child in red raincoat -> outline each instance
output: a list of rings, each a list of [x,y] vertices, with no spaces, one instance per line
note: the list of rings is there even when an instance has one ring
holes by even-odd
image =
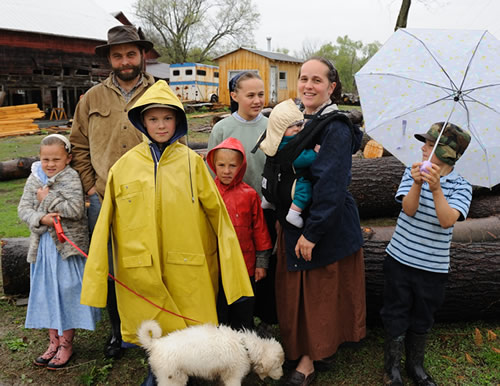
[[[216,175],[215,182],[224,201],[228,212],[238,237],[252,285],[255,291],[255,282],[266,277],[266,272],[272,249],[272,245],[261,206],[261,202],[258,193],[250,186],[242,181],[247,165],[244,147],[238,139],[229,137],[207,153],[207,163]],[[229,306],[222,290],[220,290],[217,305],[219,323],[227,324],[236,329],[246,328],[253,329],[254,298],[249,298],[243,301],[238,301]]]

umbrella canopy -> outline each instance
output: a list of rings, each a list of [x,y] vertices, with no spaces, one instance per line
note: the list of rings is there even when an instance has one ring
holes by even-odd
[[[365,131],[407,166],[421,160],[421,143],[414,138],[414,133],[425,133],[435,122],[449,122],[459,126],[471,135],[471,143],[456,165],[456,170],[473,185],[492,187],[500,182],[500,42],[487,31],[467,30],[399,29],[390,38],[355,76],[365,123]]]

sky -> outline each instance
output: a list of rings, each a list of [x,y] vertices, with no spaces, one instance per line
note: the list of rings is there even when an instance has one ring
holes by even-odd
[[[352,40],[361,41],[364,45],[376,41],[383,44],[393,33],[402,0],[252,0],[261,15],[260,24],[254,34],[256,48],[267,50],[267,37],[271,37],[271,49],[287,48],[291,55],[302,52],[303,47],[320,49],[321,45],[330,42],[334,44],[338,36],[347,36]],[[487,30],[500,39],[500,0],[413,0],[408,19],[408,28],[474,29]],[[121,10],[136,24],[132,6],[137,0],[95,0],[101,7],[110,12]]]

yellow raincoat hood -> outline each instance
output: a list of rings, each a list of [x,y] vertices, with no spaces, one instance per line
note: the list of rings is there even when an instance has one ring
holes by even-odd
[[[173,107],[176,111],[176,130],[172,138],[166,143],[168,144],[172,143],[181,137],[187,134],[188,128],[187,121],[184,108],[181,102],[164,80],[159,80],[144,93],[137,101],[128,114],[130,120],[133,125],[151,140],[151,138],[144,127],[142,119],[142,110],[149,105],[158,104]]]

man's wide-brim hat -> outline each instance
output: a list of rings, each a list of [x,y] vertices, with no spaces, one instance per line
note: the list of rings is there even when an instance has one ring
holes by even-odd
[[[124,44],[136,44],[142,48],[147,52],[153,47],[153,43],[150,41],[142,39],[137,30],[134,26],[126,25],[122,25],[111,28],[108,32],[108,43],[105,45],[95,46],[95,52],[97,55],[106,57],[108,55],[110,47],[115,45]]]

